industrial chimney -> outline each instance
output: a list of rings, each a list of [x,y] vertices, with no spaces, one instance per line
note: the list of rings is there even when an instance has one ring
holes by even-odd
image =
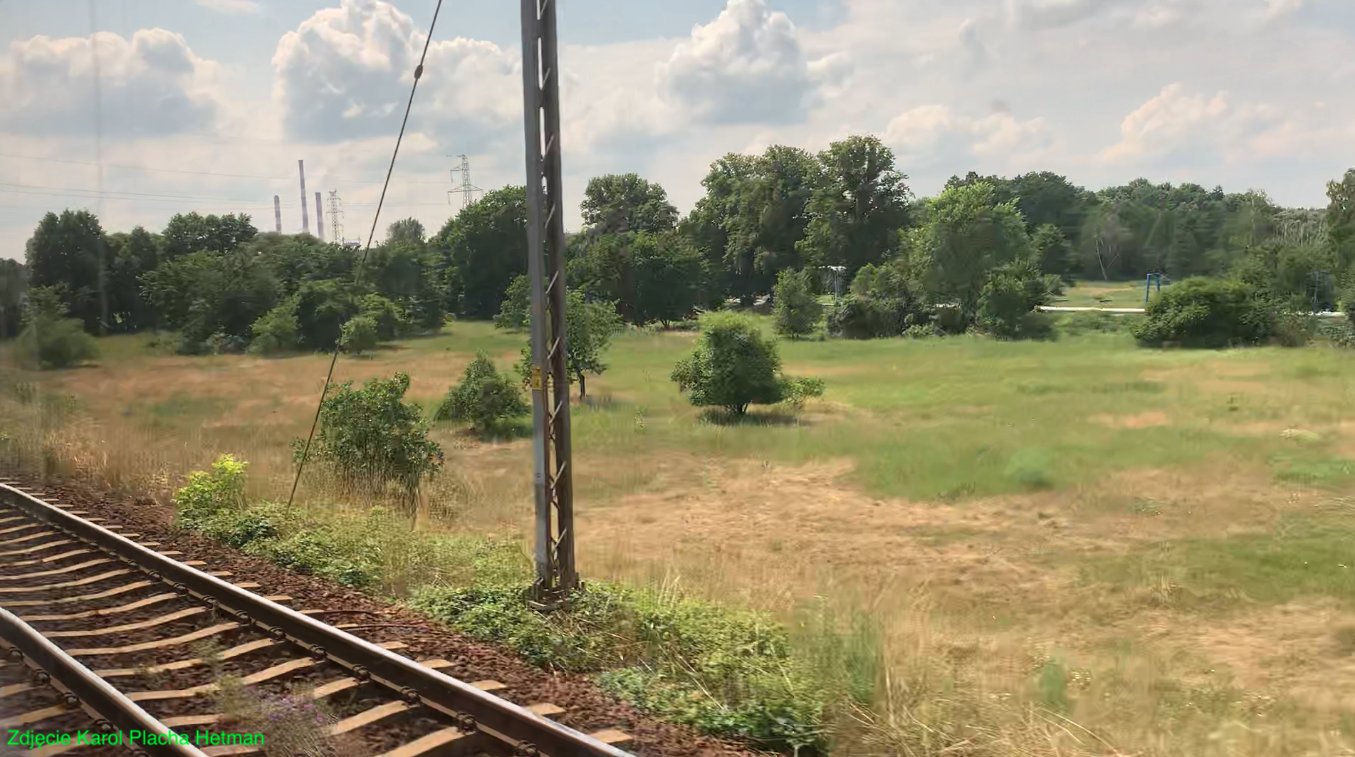
[[[309,232],[309,223],[307,206],[308,200],[305,187],[304,168],[304,160],[298,160],[298,164],[300,177],[300,188],[301,210],[303,226],[302,232]]]
[[[276,195],[274,196],[275,224],[276,232],[280,234],[282,229],[281,220],[280,197]]]
[[[321,192],[317,191],[315,194],[315,206],[316,220],[317,238],[324,241],[323,224],[323,218]]]

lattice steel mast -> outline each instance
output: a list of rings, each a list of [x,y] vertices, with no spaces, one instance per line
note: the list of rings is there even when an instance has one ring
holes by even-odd
[[[342,217],[344,213],[340,208],[341,199],[338,194],[338,190],[330,190],[328,196],[329,211],[331,226],[331,236],[334,243],[342,246],[346,241],[343,236],[343,230]]]
[[[535,559],[536,571],[535,600],[550,609],[560,605],[577,585],[574,552],[573,503],[568,376],[566,369],[565,316],[566,298],[562,185],[556,13],[554,0],[521,0],[529,271],[532,300],[531,342],[534,437],[534,486],[536,517]]]
[[[457,156],[461,163],[455,168],[450,169],[450,173],[454,175],[459,173],[461,177],[457,188],[448,192],[449,205],[451,201],[451,195],[460,194],[462,198],[461,208],[466,209],[475,202],[475,193],[482,191],[479,187],[474,186],[471,180],[469,159],[465,154]],[[453,179],[454,186],[457,180]]]

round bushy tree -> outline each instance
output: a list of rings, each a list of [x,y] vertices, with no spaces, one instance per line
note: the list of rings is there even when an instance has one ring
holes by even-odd
[[[779,273],[777,283],[774,289],[774,320],[777,333],[796,339],[813,333],[823,315],[823,307],[815,294],[811,278],[812,274],[810,270],[798,271],[784,270]]]
[[[36,365],[41,368],[66,368],[97,356],[98,352],[95,339],[84,331],[83,325],[79,320],[68,317],[68,309],[62,300],[63,288],[35,287],[29,291],[23,318],[24,327],[17,340],[16,355],[22,362]]]
[[[530,409],[523,398],[521,388],[507,375],[499,372],[487,354],[482,350],[467,368],[460,383],[451,389],[434,415],[435,420],[447,420],[463,423],[470,423],[477,432],[485,433],[507,421],[526,415]]]
[[[412,329],[409,314],[395,302],[381,295],[375,293],[363,295],[358,301],[359,316],[371,319],[376,326],[376,341],[390,341],[408,334]]]
[[[413,492],[422,476],[434,473],[444,462],[443,452],[437,443],[427,438],[428,425],[422,417],[422,409],[416,404],[402,402],[410,381],[408,374],[397,373],[391,379],[370,381],[359,390],[353,390],[351,381],[330,388],[321,406],[319,431],[309,452],[313,458],[329,463],[345,482],[357,485],[383,484],[387,481],[397,481]],[[305,439],[293,441],[294,456],[299,463],[305,453]]]
[[[255,321],[251,328],[253,337],[249,349],[253,353],[263,355],[276,355],[294,351],[298,348],[299,338],[299,325],[296,313],[296,302],[294,298],[290,298]]]
[[[1028,258],[1005,264],[991,271],[980,295],[978,309],[978,321],[993,336],[1004,339],[1037,338],[1048,336],[1049,327],[1033,313],[1036,307],[1046,304],[1060,291],[1061,282],[1055,274],[1041,274],[1037,261]]]
[[[1238,345],[1256,344],[1268,338],[1274,333],[1277,317],[1273,303],[1268,298],[1259,295],[1254,287],[1243,282],[1200,278],[1195,278],[1177,283],[1165,290],[1147,306],[1144,320],[1135,327],[1134,335],[1143,344],[1154,347],[1172,342],[1187,347],[1217,348]]]
[[[375,349],[378,343],[378,326],[376,320],[370,316],[360,315],[350,319],[342,326],[338,345],[340,349],[351,355],[357,356]]]
[[[744,317],[730,313],[719,313],[708,317],[703,324],[703,333],[694,353],[677,364],[670,377],[682,391],[688,392],[692,405],[720,407],[737,416],[744,415],[751,404],[777,404],[785,397],[785,381],[780,377],[781,363],[774,342],[765,338],[754,323]]]

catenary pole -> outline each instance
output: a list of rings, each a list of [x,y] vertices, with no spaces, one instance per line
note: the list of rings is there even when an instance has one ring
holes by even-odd
[[[566,298],[559,99],[556,16],[554,0],[521,0],[524,103],[528,220],[528,271],[532,294],[531,343],[532,358],[531,379],[534,430],[535,560],[536,567],[535,602],[543,608],[558,608],[577,585],[574,555],[573,503],[568,376],[566,368],[565,317]]]

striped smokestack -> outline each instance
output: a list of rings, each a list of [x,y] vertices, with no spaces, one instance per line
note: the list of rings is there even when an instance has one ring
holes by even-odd
[[[315,206],[316,222],[317,238],[324,241],[323,224],[323,218],[321,192],[317,191],[315,194]]]
[[[303,226],[301,231],[304,233],[309,231],[309,222],[307,206],[308,200],[305,187],[304,168],[304,160],[298,160],[299,173],[300,177],[300,188],[301,210]]]
[[[280,234],[282,229],[281,219],[280,198],[278,195],[274,195],[275,224],[276,232]]]

